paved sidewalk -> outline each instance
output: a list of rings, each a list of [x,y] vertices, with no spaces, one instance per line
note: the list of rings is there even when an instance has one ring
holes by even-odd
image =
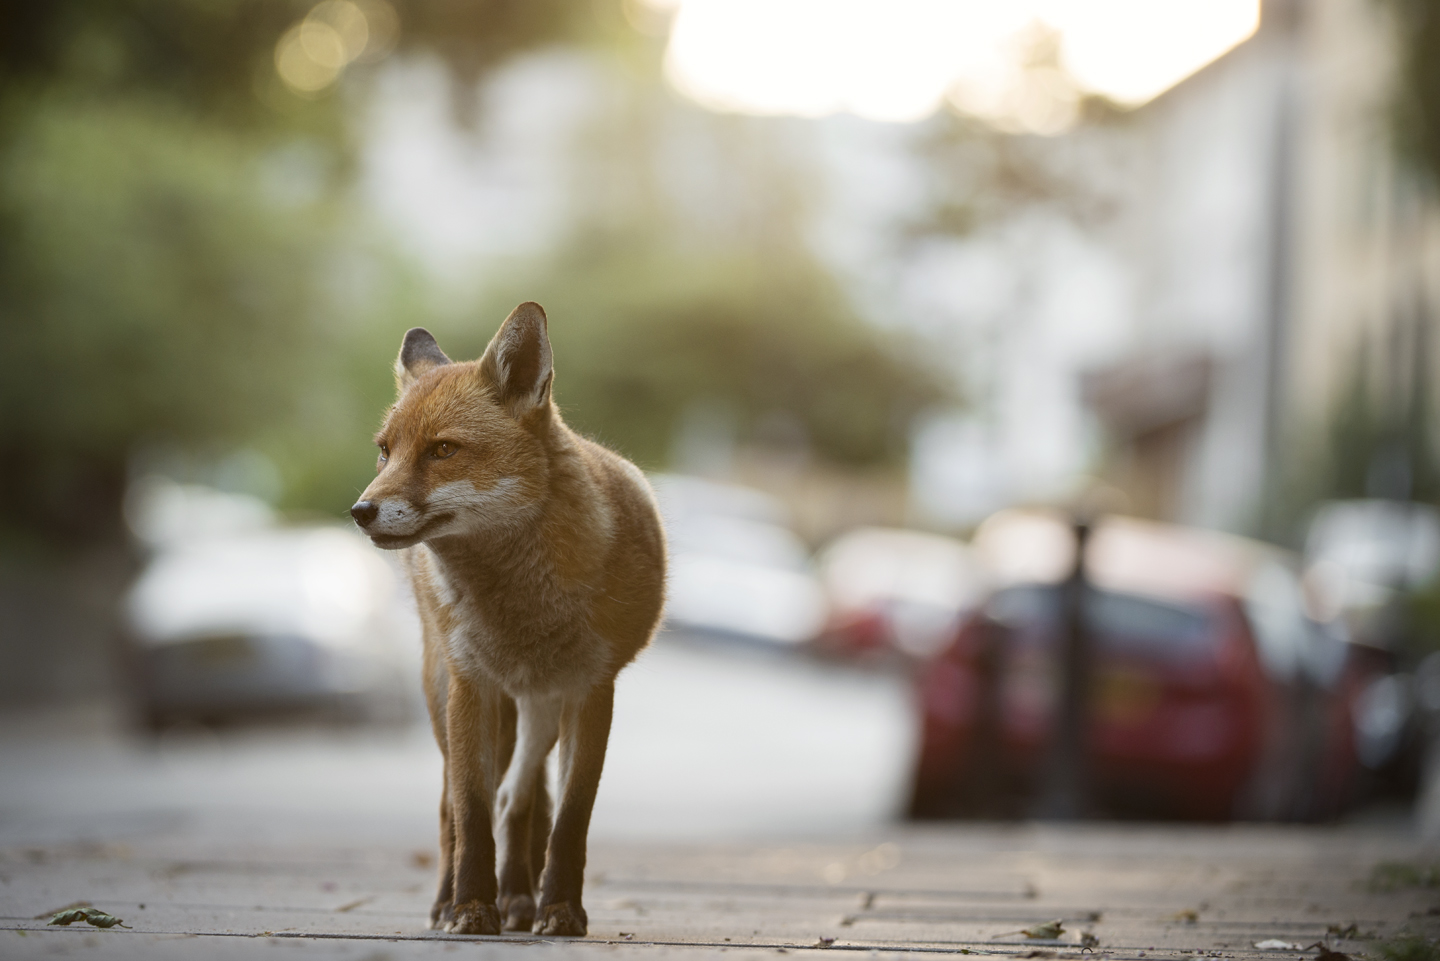
[[[433,852],[364,829],[316,831],[324,840],[304,841],[303,825],[213,824],[152,830],[132,839],[7,849],[0,857],[0,958],[81,957],[110,958],[392,958],[553,954],[704,958],[730,953],[742,958],[807,950],[839,956],[926,954],[1080,958],[1082,931],[1098,937],[1095,956],[1120,960],[1203,956],[1277,961],[1303,952],[1256,950],[1255,943],[1272,938],[1306,947],[1354,924],[1353,934],[1330,940],[1335,949],[1362,950],[1361,937],[1389,937],[1404,929],[1437,933],[1440,889],[1376,891],[1367,882],[1380,862],[1428,863],[1410,833],[1399,829],[1359,828],[983,825],[894,828],[860,841],[837,843],[696,844],[604,841],[593,844],[586,896],[591,935],[585,940],[453,937],[424,930],[433,885]],[[123,919],[131,929],[54,928],[38,917],[82,899]],[[1026,939],[1019,929],[1062,918],[1065,932],[1057,939]]]

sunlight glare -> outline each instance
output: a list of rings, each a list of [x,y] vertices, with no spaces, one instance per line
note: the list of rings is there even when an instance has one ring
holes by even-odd
[[[949,99],[959,107],[1011,128],[1057,133],[1057,117],[1070,118],[1078,92],[1097,93],[1132,107],[1152,98],[1247,37],[1258,23],[1258,0],[960,0],[656,0],[647,0],[654,8],[674,11],[666,60],[666,76],[679,91],[711,110],[812,117],[847,111],[868,119],[901,122],[923,119]],[[1059,34],[1059,64],[1040,65],[1041,76],[1027,63],[1025,39],[1039,31]]]

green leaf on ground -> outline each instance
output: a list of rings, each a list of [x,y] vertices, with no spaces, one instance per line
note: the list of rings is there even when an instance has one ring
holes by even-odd
[[[1054,940],[1059,938],[1064,931],[1062,918],[1040,924],[1020,931],[1026,938],[1036,939]]]
[[[1372,891],[1387,892],[1410,888],[1433,888],[1440,887],[1440,865],[1422,865],[1405,862],[1381,862],[1373,868],[1369,881],[1369,886]]]
[[[1376,943],[1373,947],[1374,954],[1385,961],[1440,961],[1440,942],[1418,935],[1408,935]]]
[[[82,907],[59,911],[51,919],[47,924],[65,926],[82,921],[93,926],[106,929],[117,926],[128,927],[122,920],[106,912],[91,907]]]

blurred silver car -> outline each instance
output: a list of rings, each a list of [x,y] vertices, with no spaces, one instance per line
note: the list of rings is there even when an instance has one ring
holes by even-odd
[[[205,489],[152,485],[147,506],[135,510],[132,523],[154,553],[126,598],[127,661],[141,720],[156,729],[176,720],[216,721],[247,715],[320,709],[347,717],[391,717],[405,715],[415,671],[403,640],[415,630],[399,606],[396,573],[363,536],[341,527],[274,527],[262,505]]]
[[[825,624],[828,609],[824,592],[812,568],[805,545],[787,525],[783,505],[758,490],[681,475],[652,476],[669,542],[669,573],[665,616],[667,627],[684,632],[732,637],[785,646],[799,645],[814,638]]]

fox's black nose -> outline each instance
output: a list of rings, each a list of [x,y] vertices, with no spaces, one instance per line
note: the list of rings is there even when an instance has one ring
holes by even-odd
[[[350,513],[357,524],[362,528],[368,527],[377,517],[379,508],[375,503],[367,500],[358,502],[351,507]]]

